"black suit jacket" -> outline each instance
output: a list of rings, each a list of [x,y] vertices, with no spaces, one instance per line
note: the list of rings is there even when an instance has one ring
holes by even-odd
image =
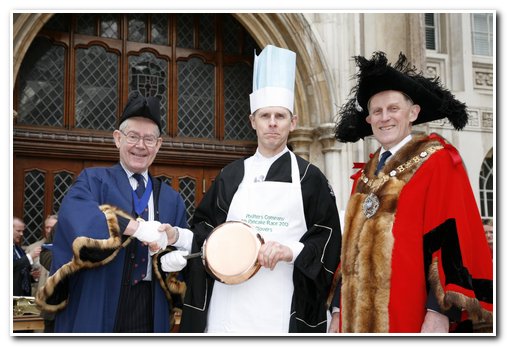
[[[20,254],[20,257],[13,248],[13,296],[31,296],[30,276],[31,266],[30,262],[27,256],[20,246],[16,248]],[[23,283],[25,283],[25,290],[23,287]],[[28,287],[28,292],[26,289]]]

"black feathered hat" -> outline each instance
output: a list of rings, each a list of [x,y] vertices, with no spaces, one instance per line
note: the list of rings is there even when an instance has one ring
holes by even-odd
[[[127,119],[133,117],[144,117],[149,119],[156,123],[161,133],[162,131],[160,113],[160,103],[158,98],[152,96],[146,97],[142,96],[137,90],[130,95],[127,103],[121,117],[120,116],[119,124],[120,124]]]
[[[420,124],[444,118],[448,118],[456,130],[460,130],[468,123],[468,116],[465,104],[457,100],[451,92],[442,86],[438,78],[428,78],[417,72],[415,68],[408,63],[406,56],[401,53],[395,65],[388,64],[385,52],[374,52],[371,61],[362,56],[354,56],[359,71],[356,76],[358,83],[351,91],[351,97],[346,104],[342,106],[339,112],[340,117],[335,130],[335,137],[342,142],[355,142],[367,136],[372,135],[372,127],[365,121],[368,114],[368,103],[371,97],[380,92],[388,90],[400,91],[410,97],[414,103],[420,105],[421,110],[414,124]]]

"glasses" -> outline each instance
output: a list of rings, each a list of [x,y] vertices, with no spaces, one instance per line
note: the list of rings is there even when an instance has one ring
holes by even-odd
[[[131,132],[127,134],[125,134],[121,129],[120,131],[126,138],[128,143],[131,144],[136,144],[142,139],[144,144],[148,147],[154,147],[157,143],[159,138],[156,137],[151,135],[142,137],[135,133]]]

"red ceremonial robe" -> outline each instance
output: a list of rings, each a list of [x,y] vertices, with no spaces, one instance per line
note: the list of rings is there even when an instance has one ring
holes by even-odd
[[[341,269],[342,275],[341,308],[342,332],[419,332],[425,317],[428,291],[433,289],[443,313],[453,306],[467,311],[473,320],[492,321],[492,263],[480,216],[465,169],[455,148],[436,135],[415,137],[392,157],[375,181],[374,171],[378,162],[379,150],[367,164],[347,207],[343,240]],[[363,211],[363,203],[372,189],[379,200],[379,208],[372,217],[367,218]],[[395,178],[388,174],[397,169]],[[378,189],[373,189],[388,175]]]

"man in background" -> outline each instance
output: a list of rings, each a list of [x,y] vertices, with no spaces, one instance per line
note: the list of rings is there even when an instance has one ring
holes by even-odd
[[[31,281],[31,274],[32,266],[38,258],[42,248],[39,246],[34,247],[31,251],[25,252],[20,245],[23,239],[23,235],[26,225],[20,218],[14,216],[13,221],[13,296],[32,296]]]

